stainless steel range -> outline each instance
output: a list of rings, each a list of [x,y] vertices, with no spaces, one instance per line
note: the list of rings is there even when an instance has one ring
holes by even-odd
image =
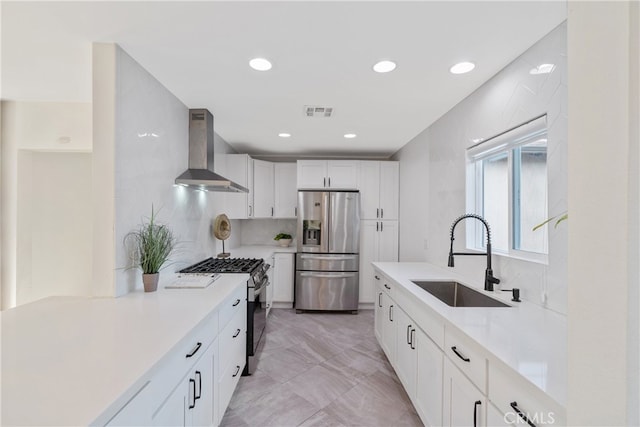
[[[261,259],[227,258],[223,259],[217,258],[209,258],[179,271],[183,275],[207,275],[227,273],[245,273],[250,275],[247,285],[247,328],[246,365],[242,375],[251,375],[255,370],[258,360],[258,356],[264,342],[262,338],[266,327],[266,310],[261,306],[260,296],[266,289],[269,284],[267,273],[270,266]]]

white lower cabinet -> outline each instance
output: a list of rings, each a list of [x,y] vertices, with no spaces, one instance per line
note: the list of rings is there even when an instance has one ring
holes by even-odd
[[[416,326],[414,321],[399,307],[394,311],[396,328],[396,372],[406,391],[409,396],[415,395],[417,362],[417,347],[413,344],[416,331]]]
[[[479,390],[475,386],[449,359],[445,358],[444,365],[443,415],[443,426],[457,426],[474,427],[485,426],[486,398],[484,394]]]
[[[295,253],[275,253],[274,257],[273,272],[273,302],[280,308],[291,308],[293,303],[294,291],[294,267]]]
[[[442,350],[419,328],[417,328],[412,338],[414,347],[417,348],[416,385],[415,397],[413,401],[418,414],[423,422],[427,426],[442,426],[442,401],[443,379],[443,355]]]
[[[394,364],[396,357],[396,325],[395,321],[397,308],[394,302],[389,295],[389,294],[383,291],[381,298],[382,305],[381,312],[381,318],[382,322],[381,329],[381,339],[380,343],[390,362]]]
[[[519,425],[521,426],[526,424],[522,424],[521,421],[516,419],[516,415],[514,413],[506,414],[503,413],[492,404],[488,404],[487,411],[487,427],[498,427]]]

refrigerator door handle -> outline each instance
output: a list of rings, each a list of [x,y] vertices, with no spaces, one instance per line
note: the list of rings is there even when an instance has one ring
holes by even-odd
[[[347,260],[356,259],[359,255],[323,255],[305,254],[301,254],[300,257],[302,259],[319,260],[334,261]]]
[[[308,272],[299,272],[300,276],[303,277],[329,278],[346,278],[353,277],[359,273],[357,272],[348,272],[340,273],[338,272],[334,273]]]

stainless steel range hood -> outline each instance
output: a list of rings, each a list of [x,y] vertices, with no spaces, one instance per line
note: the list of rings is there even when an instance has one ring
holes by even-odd
[[[214,164],[214,143],[213,116],[207,109],[189,109],[189,158],[188,169],[174,180],[176,184],[203,189],[210,191],[229,192],[243,192],[247,193],[248,189],[213,172]]]

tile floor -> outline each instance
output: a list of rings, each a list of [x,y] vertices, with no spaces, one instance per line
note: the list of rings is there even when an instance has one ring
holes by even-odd
[[[374,336],[373,310],[362,310],[357,314],[310,313],[296,314],[294,310],[273,309],[269,317],[265,346],[256,371],[252,376],[242,377],[221,423],[223,427],[239,426],[423,426],[409,399]]]

